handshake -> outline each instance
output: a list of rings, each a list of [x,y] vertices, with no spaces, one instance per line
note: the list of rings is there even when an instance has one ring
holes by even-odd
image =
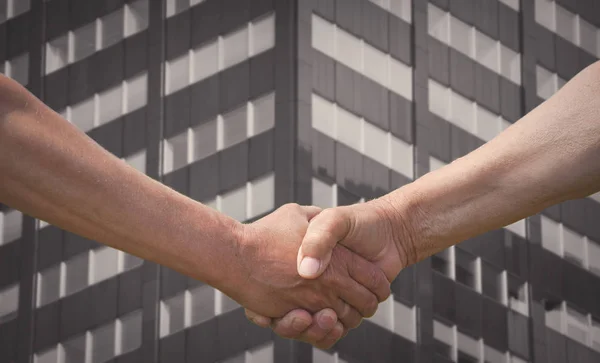
[[[235,254],[239,265],[232,269],[228,279],[219,288],[246,308],[246,316],[254,323],[262,327],[271,327],[279,336],[305,341],[323,349],[329,348],[351,329],[356,328],[364,317],[371,317],[376,311],[379,304],[390,296],[390,284],[404,266],[416,262],[413,243],[406,226],[408,220],[403,218],[398,206],[393,206],[383,198],[365,203],[322,210],[317,207],[287,204],[254,223],[240,226],[238,249]]]

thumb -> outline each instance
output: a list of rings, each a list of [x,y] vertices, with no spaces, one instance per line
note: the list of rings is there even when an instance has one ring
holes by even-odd
[[[344,208],[334,208],[325,210],[313,218],[309,224],[308,228],[301,245],[298,253],[297,264],[298,272],[303,278],[312,279],[319,277],[327,267],[331,259],[332,252],[337,243],[343,240],[349,232],[351,228],[351,220],[350,215]]]

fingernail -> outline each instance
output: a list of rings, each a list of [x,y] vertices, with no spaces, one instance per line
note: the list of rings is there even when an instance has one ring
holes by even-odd
[[[320,261],[314,258],[310,257],[304,257],[300,264],[299,271],[300,274],[304,276],[313,276],[317,274],[319,270],[320,265]]]
[[[296,331],[301,332],[305,330],[308,324],[306,324],[306,322],[300,319],[296,318],[295,317],[292,321],[292,328]]]
[[[320,328],[325,329],[331,329],[331,328],[334,323],[334,318],[331,316],[327,314],[324,314],[320,316],[319,317],[317,321],[317,322]]]

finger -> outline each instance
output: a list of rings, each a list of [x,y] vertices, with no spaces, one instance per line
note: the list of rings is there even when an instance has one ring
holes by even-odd
[[[337,322],[334,327],[329,334],[320,341],[314,344],[317,348],[322,349],[329,349],[340,339],[341,339],[343,334],[345,330],[343,326],[340,322]]]
[[[379,301],[377,296],[369,290],[354,280],[347,278],[348,281],[344,283],[345,286],[340,291],[340,298],[350,305],[360,313],[362,317],[370,317],[374,315],[377,310]]]
[[[272,319],[258,314],[250,310],[246,309],[245,308],[245,313],[247,318],[252,322],[257,325],[261,327],[266,328],[270,327],[271,323],[272,323]]]
[[[326,338],[331,332],[334,328],[338,321],[336,313],[331,309],[326,308],[320,311],[313,315],[313,322],[309,328],[297,339],[308,343],[314,345]]]
[[[358,311],[342,300],[338,298],[336,305],[334,309],[338,317],[338,321],[340,321],[345,327],[349,329],[353,329],[359,326],[362,320],[362,315]]]
[[[285,338],[294,339],[300,339],[305,331],[310,327],[313,322],[311,314],[305,310],[297,309],[291,311],[282,318],[273,320],[272,327],[275,333]]]
[[[321,213],[322,209],[322,208],[315,206],[301,206],[302,211],[304,212],[306,216],[309,221],[311,220],[320,213]]]
[[[379,302],[385,301],[391,294],[390,284],[384,272],[379,267],[368,261],[361,256],[351,252],[351,263],[348,264],[348,273],[357,283],[363,286],[374,294],[375,294]],[[347,300],[349,302],[355,307],[354,303]]]
[[[310,223],[298,253],[298,273],[305,278],[312,279],[321,275],[330,262],[332,251],[338,242],[344,239],[351,229],[351,219],[348,213],[342,208],[325,209],[318,215],[312,219]]]

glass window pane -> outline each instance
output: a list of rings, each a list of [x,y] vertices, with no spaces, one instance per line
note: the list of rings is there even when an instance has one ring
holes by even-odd
[[[91,363],[103,363],[115,356],[115,323],[112,322],[108,324],[100,327],[91,332],[92,342],[92,356]]]
[[[499,65],[500,61],[499,52],[500,47],[499,42],[489,37],[482,32],[476,31],[476,35],[475,39],[476,41],[475,46],[476,60],[481,64],[493,71],[497,73],[499,72]]]
[[[123,8],[113,12],[106,15],[100,19],[101,29],[101,49],[107,48],[119,42],[123,39],[124,35],[124,13]]]
[[[73,31],[73,62],[76,62],[93,54],[96,50],[96,22],[92,22]]]
[[[394,92],[408,100],[412,100],[413,96],[412,83],[413,82],[412,75],[412,68],[397,60],[393,58],[389,58],[389,69],[390,67],[389,78],[390,78],[389,85],[390,89]]]
[[[160,321],[160,336],[161,338],[175,333],[184,329],[184,304],[185,300],[184,293],[180,293],[180,294],[161,302]]]
[[[584,20],[580,16],[579,21],[579,32],[580,46],[592,55],[600,54],[600,49],[598,49],[598,45],[600,45],[600,30],[593,25]]]
[[[13,58],[8,61],[8,76],[22,85],[28,85],[29,65],[29,53],[24,53]]]
[[[380,84],[387,87],[389,78],[388,73],[388,55],[371,46],[366,43],[363,44],[364,52],[364,74],[371,79]]]
[[[503,294],[502,290],[503,286],[502,281],[502,272],[491,265],[482,261],[482,290],[483,294],[499,302],[503,303]]]
[[[187,158],[188,154],[188,131],[186,130],[180,134],[172,137],[164,141],[164,152],[163,171],[165,175],[184,166],[189,162]]]
[[[220,314],[225,314],[236,309],[240,307],[240,305],[229,297],[221,292],[217,290],[216,293],[221,295],[220,296],[221,302],[220,310]]]
[[[467,355],[467,359],[469,358],[474,359],[473,362],[476,363],[481,354],[480,352],[479,341],[469,336],[464,334],[459,331],[457,334],[457,338],[458,348],[460,352]]]
[[[571,338],[581,343],[582,344],[587,345],[587,341],[589,332],[588,319],[586,315],[571,307],[567,305],[566,313],[567,329],[566,334]]]
[[[453,16],[450,16],[450,43],[453,48],[466,55],[470,57],[474,57],[473,46],[474,28],[465,23],[458,19]]]
[[[484,346],[484,353],[485,363],[506,363],[507,359],[506,358],[506,354],[496,350],[488,346]]]
[[[469,253],[459,248],[455,248],[455,254],[456,268],[455,272],[456,276],[456,281],[474,289],[476,288],[476,277],[476,258]]]
[[[59,363],[59,352],[57,348],[61,346],[54,346],[42,352],[36,353],[34,356],[34,363]]]
[[[8,17],[8,0],[0,0],[0,24],[6,21]]]
[[[475,125],[475,103],[456,92],[451,92],[450,98],[452,105],[451,109],[451,113],[449,121],[455,125],[472,134],[476,134]]]
[[[589,240],[588,246],[588,250],[589,268],[591,272],[599,276],[600,276],[600,245],[594,241]]]
[[[394,333],[399,335],[416,343],[416,325],[415,312],[414,308],[410,308],[399,302],[395,300],[393,301],[394,307]]]
[[[555,10],[556,22],[556,33],[565,39],[569,41],[574,44],[576,44],[577,36],[577,30],[576,15],[567,10],[561,6],[556,6]]]
[[[591,333],[592,334],[591,339],[591,347],[597,351],[600,352],[600,319],[597,319],[593,318],[592,320]]]
[[[110,247],[101,247],[92,251],[92,256],[91,254],[93,270],[92,273],[91,283],[97,283],[114,276],[118,273],[118,257],[119,251]]]
[[[389,165],[388,155],[389,149],[389,140],[387,132],[365,120],[363,124],[363,138],[364,154],[374,160],[375,160],[384,165]]]
[[[429,108],[431,112],[444,119],[449,119],[450,115],[450,98],[451,90],[447,87],[440,84],[431,79],[428,82],[428,92]]]
[[[218,41],[211,41],[211,42],[204,44],[193,50],[194,73],[193,82],[197,82],[207,78],[217,73],[218,71]]]
[[[16,17],[30,10],[30,1],[32,0],[8,0],[8,18],[11,18]]]
[[[454,334],[453,328],[434,320],[433,322],[434,334],[434,338],[435,352],[440,355],[447,358],[451,359],[453,358]]]
[[[99,105],[98,106],[98,114],[99,116],[98,125],[102,125],[116,119],[122,115],[122,110],[123,92],[122,85],[120,82],[116,87],[106,90],[98,94]]]
[[[480,106],[476,106],[476,124],[477,136],[485,141],[490,141],[500,133],[500,121],[499,116],[489,111],[485,108]]]
[[[139,151],[125,158],[125,161],[131,166],[143,173],[146,173],[146,149]]]
[[[437,7],[431,4],[428,4],[428,34],[442,42],[442,43],[449,44],[450,39],[449,38],[450,18],[449,13],[444,11]]]
[[[121,270],[122,271],[127,271],[142,265],[144,260],[136,256],[127,253],[123,253],[123,266]]]
[[[17,284],[7,287],[0,291],[0,323],[11,320],[17,316],[18,305],[19,299],[19,286],[20,285]]]
[[[312,96],[312,115],[311,119],[313,128],[334,139],[336,138],[336,122],[334,114],[334,104],[323,98],[313,93]]]
[[[361,152],[361,144],[362,134],[361,119],[354,114],[338,106],[337,111],[337,140],[359,152]]]
[[[70,106],[70,121],[82,131],[87,132],[94,128],[95,101],[94,96],[77,104]]]
[[[63,67],[68,64],[69,46],[68,38],[68,34],[64,34],[64,35],[54,39],[46,44],[46,55],[45,53],[46,61],[46,74],[49,74]]]
[[[448,248],[432,256],[431,259],[432,268],[437,271],[449,277],[453,278],[453,267],[451,263],[451,250],[452,249]]]
[[[221,137],[222,139],[222,150],[245,140],[247,137],[247,106],[245,105],[222,116],[222,124],[223,124]]]
[[[86,334],[82,335],[74,338],[62,343],[64,354],[64,363],[78,363],[85,362],[86,350]]]
[[[585,256],[584,247],[585,249],[584,242],[585,242],[583,237],[575,232],[569,229],[563,225],[563,237],[564,257],[571,262],[579,266],[584,266],[584,260]]]
[[[228,68],[247,59],[249,54],[248,33],[248,26],[243,27],[243,28],[228,34],[223,37],[223,68]]]
[[[327,352],[319,349],[313,346],[312,351],[312,362],[315,363],[337,363],[336,357],[332,354],[330,354]]]
[[[210,155],[215,154],[217,150],[217,120],[211,120],[195,127],[192,129],[193,151],[193,161],[197,161],[205,158]]]
[[[125,36],[127,37],[137,33],[144,30],[148,27],[148,0],[139,0],[125,5]]]
[[[189,1],[191,0],[167,0],[166,3],[166,16],[167,18],[184,11],[185,10],[189,7]]]
[[[520,53],[517,53],[504,45],[500,46],[501,56],[501,74],[505,77],[510,80],[517,85],[521,85],[521,60]]]
[[[340,28],[337,28],[335,37],[336,43],[336,50],[335,59],[344,64],[355,71],[362,72],[362,60],[359,55],[363,54],[360,39],[345,31]]]
[[[119,340],[117,340],[118,344],[117,354],[123,354],[136,349],[141,346],[142,315],[141,311],[139,310],[119,318],[121,331]]]
[[[6,244],[14,241],[22,237],[22,226],[23,216],[21,212],[17,210],[9,210],[4,212],[0,212],[0,245]]]
[[[248,217],[251,218],[264,214],[274,209],[275,203],[274,199],[275,193],[275,178],[273,173],[255,180],[250,182],[251,197],[250,214]]]
[[[528,296],[527,284],[514,276],[509,274],[507,277],[508,291],[508,301],[509,307],[515,311],[519,312],[523,315],[528,316]]]
[[[166,81],[165,85],[166,89],[165,91],[167,95],[175,92],[186,87],[189,83],[189,54],[185,52],[185,54],[169,61],[167,61],[166,66]]]
[[[312,178],[312,204],[319,207],[324,208],[329,208],[334,207],[334,189],[332,185],[329,185],[315,178]]]
[[[196,325],[209,319],[215,316],[215,309],[214,305],[215,289],[208,285],[202,285],[189,290],[191,305],[190,303],[191,315],[191,325]]]
[[[59,299],[60,295],[61,266],[62,265],[58,264],[38,273],[37,288],[37,302],[36,306],[39,307],[57,300]]]
[[[547,99],[551,97],[555,93],[557,89],[557,76],[553,73],[538,65],[536,65],[536,77],[537,91],[537,95],[543,99]]]
[[[253,101],[253,122],[251,136],[257,135],[263,132],[273,128],[275,124],[275,93],[271,93]]]
[[[243,221],[246,220],[246,200],[247,190],[246,186],[237,189],[229,192],[221,196],[221,212],[239,221]]]
[[[329,56],[335,59],[334,46],[334,33],[334,25],[328,21],[314,14],[312,16],[312,47]]]
[[[390,10],[392,13],[408,23],[411,23],[412,13],[412,0],[390,0]]]
[[[561,232],[561,228],[560,224],[544,216],[541,216],[541,230],[542,246],[546,249],[562,257]]]
[[[145,72],[135,76],[125,81],[126,93],[126,97],[125,101],[126,103],[125,112],[128,113],[143,107],[147,104],[147,73]]]
[[[74,257],[65,262],[66,274],[66,283],[65,292],[66,296],[74,293],[83,289],[88,286],[88,265],[89,255],[87,251]]]
[[[411,145],[400,139],[394,136],[390,136],[390,165],[392,169],[400,173],[409,178],[413,179],[413,150]]]
[[[253,22],[252,26],[251,45],[252,43],[251,55],[256,55],[261,53],[269,49],[274,47],[275,43],[275,15],[270,15],[254,22]]]

